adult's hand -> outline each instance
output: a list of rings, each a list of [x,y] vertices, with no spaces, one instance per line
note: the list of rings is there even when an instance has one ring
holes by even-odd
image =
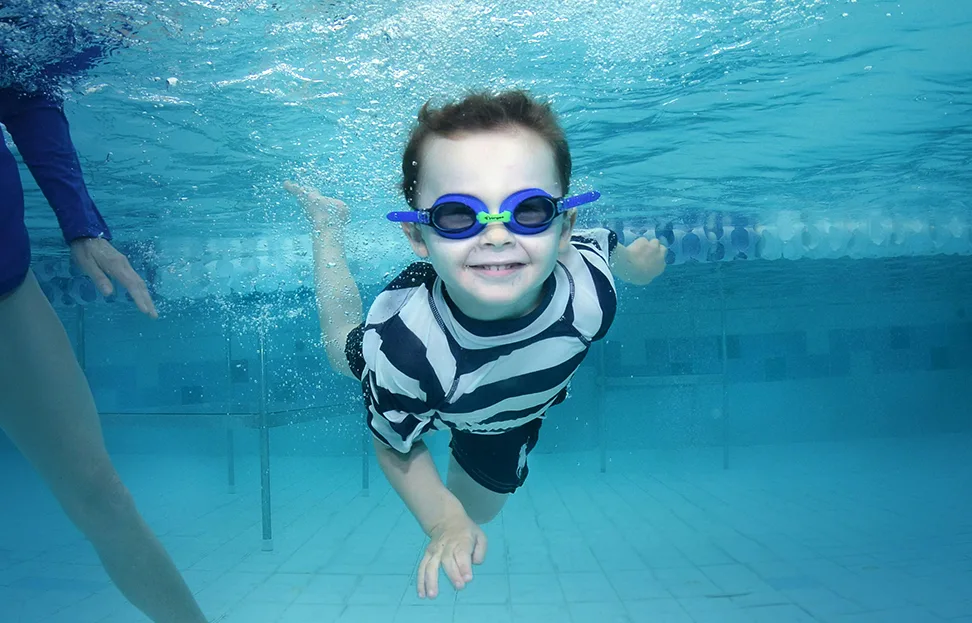
[[[133,269],[127,257],[115,249],[108,240],[100,238],[79,238],[70,243],[72,259],[94,282],[104,296],[112,295],[113,287],[110,277],[118,280],[129,292],[139,310],[153,319],[159,317],[144,280]]]

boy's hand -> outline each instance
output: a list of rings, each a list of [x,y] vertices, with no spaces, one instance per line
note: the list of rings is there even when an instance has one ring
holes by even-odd
[[[619,270],[619,274],[624,280],[636,285],[645,285],[664,272],[666,264],[665,260],[667,248],[656,239],[650,240],[640,237],[626,247],[618,247],[615,252],[619,257],[617,262]],[[616,253],[623,248],[621,255]]]
[[[439,570],[441,566],[457,590],[461,590],[473,578],[472,564],[482,564],[486,555],[487,541],[486,536],[479,526],[462,512],[461,516],[450,516],[432,528],[430,535],[431,541],[427,548],[418,570],[417,585],[419,598],[435,598],[438,593]]]
[[[349,212],[345,203],[337,199],[323,196],[315,189],[301,187],[288,180],[284,184],[284,188],[298,199],[304,208],[307,215],[317,230],[323,232],[329,229],[342,230],[349,220]]]

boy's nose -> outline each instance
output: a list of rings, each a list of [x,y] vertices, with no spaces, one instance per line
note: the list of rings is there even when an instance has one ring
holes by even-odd
[[[501,246],[514,243],[512,234],[503,223],[490,223],[485,228],[481,235],[482,243],[493,246]]]

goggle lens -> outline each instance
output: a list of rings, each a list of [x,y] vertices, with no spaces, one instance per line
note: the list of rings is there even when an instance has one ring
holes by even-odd
[[[446,202],[436,206],[432,211],[431,215],[431,224],[438,229],[450,233],[457,233],[468,229],[475,225],[476,221],[476,212],[469,206],[459,202]]]
[[[520,202],[514,210],[513,217],[518,224],[527,227],[536,227],[541,226],[552,220],[556,212],[556,205],[552,200],[546,197],[537,196],[528,198]]]
[[[430,215],[432,225],[442,231],[450,233],[458,233],[474,227],[479,219],[477,214],[472,207],[460,202],[451,201],[439,204],[433,209]],[[548,197],[537,196],[528,198],[522,201],[514,208],[513,219],[521,226],[533,228],[545,225],[552,220],[556,213],[556,203]],[[502,215],[488,215],[483,220],[485,225],[489,222],[506,222]]]

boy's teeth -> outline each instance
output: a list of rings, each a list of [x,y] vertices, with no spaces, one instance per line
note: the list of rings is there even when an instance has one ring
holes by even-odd
[[[516,265],[512,264],[508,264],[506,265],[484,265],[479,267],[486,270],[503,270],[512,268]]]

